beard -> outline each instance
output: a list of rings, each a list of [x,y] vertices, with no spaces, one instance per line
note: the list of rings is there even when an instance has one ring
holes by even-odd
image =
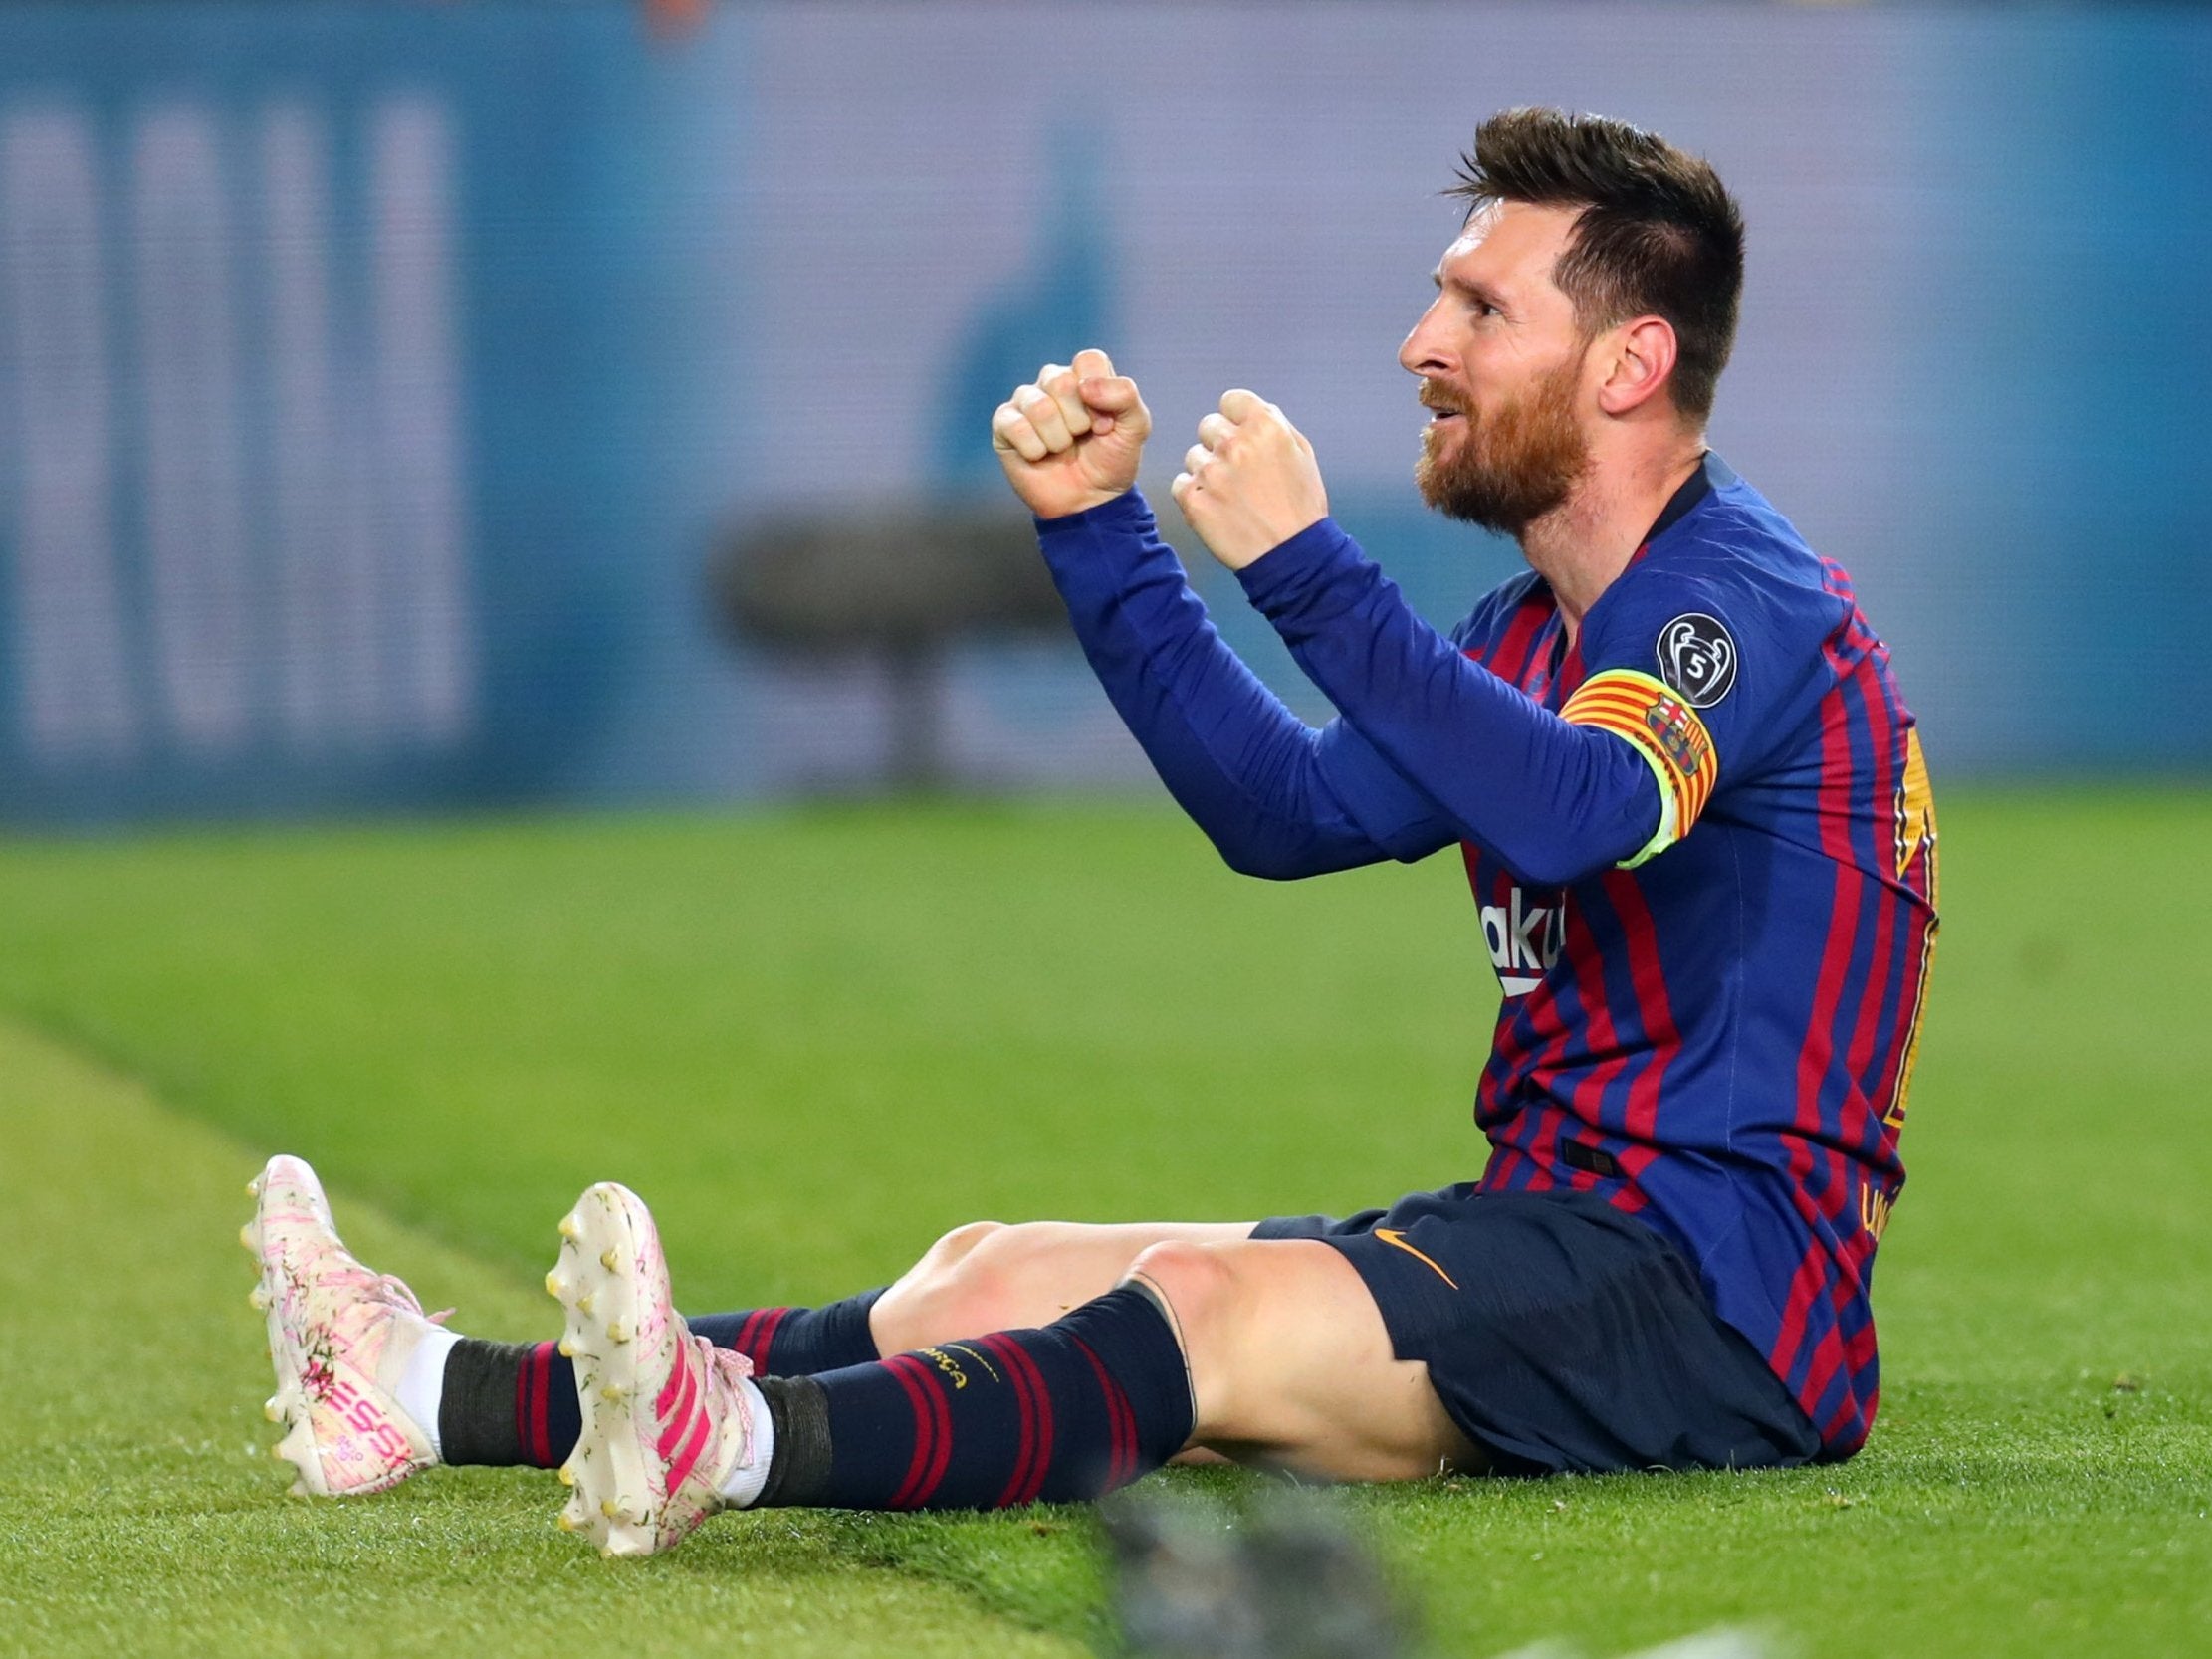
[[[1424,382],[1420,399],[1426,407],[1458,413],[1462,422],[1455,443],[1446,448],[1451,429],[1433,426],[1424,434],[1424,451],[1415,468],[1416,483],[1427,505],[1450,517],[1517,538],[1529,524],[1563,505],[1590,465],[1589,441],[1574,418],[1573,403],[1581,363],[1577,357],[1539,379],[1528,393],[1481,419],[1451,391],[1434,382]]]

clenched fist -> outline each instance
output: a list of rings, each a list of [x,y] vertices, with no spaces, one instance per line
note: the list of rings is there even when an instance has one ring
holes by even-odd
[[[1116,376],[1105,352],[1090,348],[1076,354],[1071,366],[1045,364],[1034,382],[1020,387],[993,414],[993,446],[1017,496],[1038,518],[1052,518],[1080,512],[1118,497],[1134,487],[1151,418],[1132,379]]]
[[[1235,571],[1327,517],[1327,499],[1311,445],[1274,406],[1247,390],[1233,389],[1222,395],[1218,412],[1206,416],[1199,425],[1200,442],[1189,450],[1171,490],[1189,522],[1220,564]]]

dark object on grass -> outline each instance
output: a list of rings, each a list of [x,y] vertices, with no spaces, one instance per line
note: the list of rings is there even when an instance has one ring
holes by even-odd
[[[1064,610],[1038,550],[1029,515],[1016,508],[958,505],[784,515],[744,525],[716,554],[710,572],[716,614],[744,640],[779,654],[816,661],[859,657],[882,665],[887,680],[890,784],[905,789],[939,788],[951,781],[945,760],[943,687],[946,655],[955,642],[988,637],[1061,635],[1066,627]]]
[[[1101,1510],[1115,1564],[1114,1606],[1130,1651],[1147,1659],[1403,1659],[1413,1648],[1411,1621],[1372,1555],[1328,1503],[1315,1494],[1295,1490],[1263,1493],[1237,1515],[1213,1504],[1132,1498],[1109,1503]]]

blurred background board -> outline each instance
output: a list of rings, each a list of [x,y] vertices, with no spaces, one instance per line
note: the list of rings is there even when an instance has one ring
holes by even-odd
[[[2212,14],[2202,10],[1419,4],[720,5],[672,32],[619,5],[181,4],[152,7],[22,5],[0,10],[0,814],[27,823],[518,802],[725,799],[871,788],[897,774],[899,665],[862,652],[804,656],[727,637],[708,601],[714,559],[766,518],[946,513],[1001,498],[983,433],[990,407],[1040,362],[1097,340],[1142,378],[1164,427],[1156,494],[1187,431],[1228,384],[1260,387],[1315,439],[1339,514],[1442,624],[1515,566],[1511,548],[1424,515],[1407,481],[1421,416],[1393,355],[1454,222],[1438,194],[1482,113],[1550,101],[1634,118],[1711,155],[1748,208],[1752,254],[1742,338],[1713,426],[1717,447],[1857,577],[1924,721],[1936,775],[2207,765],[2212,486],[2194,402],[2212,347],[2186,320],[2212,277]],[[996,787],[1141,782],[1144,767],[1065,640],[982,635],[951,652],[940,685],[947,775]],[[1309,715],[1321,712],[1228,583],[1206,581],[1225,628]]]

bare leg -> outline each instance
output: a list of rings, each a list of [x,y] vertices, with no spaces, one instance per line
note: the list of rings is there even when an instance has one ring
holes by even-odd
[[[949,1232],[876,1303],[870,1314],[870,1329],[881,1354],[907,1351],[993,1331],[1041,1327],[1119,1284],[1142,1251],[1162,1242],[1234,1242],[1246,1239],[1256,1222],[1088,1224],[1046,1221],[1011,1226],[985,1220]],[[1194,1445],[1173,1460],[1184,1465],[1227,1462],[1227,1458]]]
[[[870,1325],[882,1353],[903,1351],[997,1330],[1042,1327],[1127,1279],[1142,1282],[1168,1307],[1190,1367],[1198,1415],[1186,1461],[1205,1451],[1331,1480],[1393,1480],[1484,1466],[1482,1456],[1448,1418],[1421,1362],[1399,1360],[1366,1283],[1336,1249],[1313,1240],[1251,1240],[1252,1223],[1003,1224],[982,1222],[950,1232],[874,1305]]]
[[[1329,1480],[1380,1481],[1418,1478],[1447,1469],[1480,1470],[1486,1460],[1446,1414],[1422,1362],[1399,1360],[1366,1283],[1337,1250],[1313,1240],[1169,1242],[1148,1249],[1134,1265],[1130,1278],[1153,1289],[1169,1307],[1189,1363],[1197,1409],[1192,1441],[1231,1457]]]
[[[869,1318],[878,1350],[886,1355],[995,1331],[1042,1327],[1120,1284],[1141,1252],[1165,1242],[1215,1243],[1244,1241],[1257,1223],[1147,1223],[1098,1225],[1047,1221],[1010,1225],[984,1220],[947,1233],[875,1303]]]

